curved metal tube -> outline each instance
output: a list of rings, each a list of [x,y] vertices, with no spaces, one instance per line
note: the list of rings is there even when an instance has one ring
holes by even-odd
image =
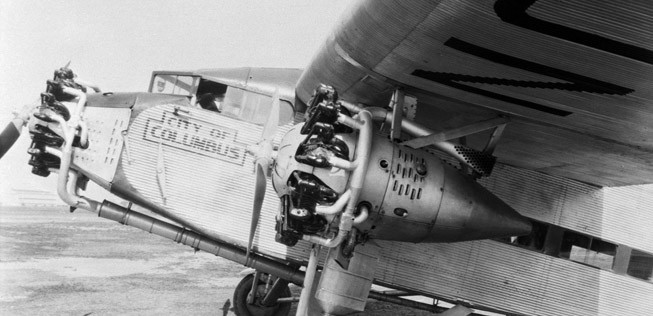
[[[45,153],[51,154],[61,159],[62,155],[62,154],[61,150],[49,146],[45,146]]]
[[[337,234],[334,238],[328,239],[314,235],[303,235],[302,239],[325,247],[332,248],[339,246],[345,239],[347,235],[352,228],[353,224],[353,216],[344,212],[340,220],[339,230]]]
[[[339,115],[338,121],[351,127],[359,130],[359,134],[358,143],[356,149],[356,160],[353,162],[356,166],[350,178],[350,183],[349,187],[350,195],[343,213],[340,219],[339,230],[336,236],[331,239],[326,239],[322,237],[311,235],[303,235],[302,239],[308,241],[327,247],[331,248],[339,246],[353,227],[354,221],[354,212],[365,181],[365,174],[369,164],[373,133],[373,126],[372,115],[369,111],[363,110],[357,114],[357,119],[353,119],[343,115]]]
[[[331,156],[328,161],[332,166],[337,168],[342,169],[349,171],[354,170],[357,166],[356,161],[352,162],[335,156]]]
[[[88,142],[88,127],[85,121],[86,120],[81,119],[79,120],[80,136],[80,144],[81,148],[85,149],[88,148],[89,143]]]
[[[346,204],[349,200],[351,196],[351,192],[352,191],[348,190],[343,193],[333,205],[324,207],[318,206],[316,207],[316,211],[318,214],[325,215],[334,215],[342,211]]]
[[[356,105],[349,103],[343,103],[346,108],[355,113],[358,113],[362,111],[369,111],[372,115],[374,121],[386,123],[392,123],[392,116],[391,112],[383,108],[377,107],[362,108]],[[434,133],[434,131],[424,126],[413,121],[403,119],[401,123],[401,130],[414,137],[420,137],[430,135]],[[461,164],[472,167],[468,163],[455,148],[455,144],[448,141],[434,143],[433,146],[439,150],[457,159]]]
[[[354,226],[358,225],[366,221],[369,216],[369,210],[368,206],[364,205],[363,204],[360,208],[360,214],[354,218],[353,223]]]
[[[351,111],[357,113],[361,111],[369,111],[372,115],[373,120],[379,122],[388,123],[392,123],[392,116],[391,112],[383,108],[379,107],[374,107],[362,108],[358,106],[352,104],[346,103],[349,105],[345,106]],[[402,120],[402,130],[410,135],[414,137],[419,137],[429,135],[434,133],[434,131],[413,121],[407,120]]]
[[[337,120],[339,122],[355,129],[361,129],[363,124],[360,121],[345,115],[341,114],[339,114]]]
[[[72,146],[74,134],[69,131],[64,134],[64,142],[63,147],[61,151],[61,160],[60,164],[57,188],[57,192],[61,199],[68,204],[74,207],[78,207],[80,201],[73,196],[70,195],[67,190],[67,186],[70,168],[72,157]],[[65,129],[67,128],[64,124],[61,129]]]
[[[78,177],[78,173],[69,169],[64,176],[63,169],[60,169],[58,181],[57,192],[60,198],[69,205],[73,207],[85,209],[91,211],[97,211],[99,206],[101,205],[100,202],[84,197],[76,195],[76,189]]]
[[[60,115],[50,115],[53,119],[59,123],[63,134],[64,142],[60,154],[60,162],[59,175],[57,183],[57,193],[62,200],[71,206],[94,211],[100,206],[99,202],[83,197],[79,196],[75,193],[78,174],[71,170],[72,158],[73,150],[72,146],[74,139],[76,130],[80,125],[80,115],[86,103],[86,94],[73,88],[65,87],[63,89],[64,92],[78,97],[77,106],[70,122],[66,122]],[[54,152],[56,151],[46,148],[46,151]]]
[[[372,115],[369,111],[363,110],[358,115],[362,124],[359,124],[360,131],[358,144],[356,148],[356,156],[355,163],[358,165],[351,175],[350,182],[351,197],[344,212],[353,215],[357,203],[365,180],[365,175],[368,168],[370,157],[373,134]]]
[[[77,172],[70,170],[68,176],[67,186],[66,191],[67,189],[68,194],[76,198],[78,198],[76,185],[79,178],[79,174]]]
[[[67,87],[63,87],[63,92],[74,96],[79,98],[77,105],[74,112],[71,116],[72,121],[71,124],[73,128],[73,131],[76,130],[82,112],[86,105],[87,97],[85,93],[79,90],[73,88]]]
[[[65,139],[64,140],[68,139],[68,135],[70,132],[68,128],[67,127],[67,123],[64,118],[60,115],[55,113],[49,113],[47,114],[46,114],[49,118],[58,123],[61,129],[61,131],[63,135],[61,136]]]

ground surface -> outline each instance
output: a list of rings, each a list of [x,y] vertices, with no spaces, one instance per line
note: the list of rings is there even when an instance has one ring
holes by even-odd
[[[221,309],[226,301],[231,298],[244,266],[202,252],[194,253],[191,248],[173,243],[167,239],[96,217],[93,213],[80,210],[72,214],[63,208],[0,208],[0,315],[225,315]],[[378,302],[368,303],[367,311],[357,315],[434,315],[429,313]],[[230,310],[227,315],[235,315]]]

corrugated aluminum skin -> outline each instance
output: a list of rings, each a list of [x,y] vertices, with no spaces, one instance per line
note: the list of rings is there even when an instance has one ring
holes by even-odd
[[[646,185],[610,188],[601,188],[567,179],[498,164],[491,178],[481,180],[482,184],[525,216],[557,225],[594,236],[600,236],[604,240],[629,246],[653,253],[653,212],[653,185]]]
[[[297,85],[298,98],[306,102],[317,83],[327,83],[338,88],[341,97],[352,103],[385,106],[397,86],[417,99],[416,121],[439,130],[458,127],[502,115],[511,116],[511,122],[495,152],[500,161],[512,165],[604,186],[617,186],[652,183],[653,171],[650,156],[653,151],[653,130],[650,123],[653,119],[653,18],[653,2],[646,0],[619,2],[613,1],[425,0],[401,1],[383,0],[360,0],[344,13],[343,18],[304,72]],[[647,57],[639,60],[627,56],[634,51],[633,47],[611,51],[615,42],[640,48]],[[600,84],[601,89],[583,89],[575,91],[578,76]],[[503,20],[504,13],[533,17],[520,25]],[[608,93],[613,85],[623,87],[622,92]],[[587,41],[605,44],[600,49]],[[546,66],[549,71],[540,71],[536,65]],[[433,74],[436,78],[421,76],[425,72]],[[558,111],[572,114],[559,116]],[[453,43],[466,43],[464,48]],[[512,13],[504,11],[512,7]]]
[[[132,149],[129,162],[124,152],[121,162],[128,180],[141,195],[169,211],[185,222],[191,224],[203,233],[240,246],[247,244],[254,189],[254,169],[253,156],[247,152],[247,146],[256,144],[261,137],[262,127],[204,110],[186,107],[180,116],[174,115],[175,105],[163,105],[151,108],[140,114],[132,123],[127,138]],[[289,251],[284,245],[275,242],[275,218],[279,199],[269,181],[257,232],[254,238],[255,247],[270,255],[285,258]],[[165,183],[162,191],[157,176],[157,164],[160,164],[159,142],[162,146]],[[290,124],[278,130],[276,141],[290,128]],[[299,257],[307,255],[300,246],[296,251]]]
[[[653,284],[641,280],[492,241],[482,241],[445,244],[418,244],[377,241],[381,254],[375,277],[378,283],[452,300],[462,299],[477,305],[518,314],[540,315],[645,315],[653,310]],[[174,105],[162,105],[143,111],[129,127],[128,140],[131,147],[130,162],[126,158],[124,150],[121,162],[128,180],[139,193],[168,210],[212,237],[242,246],[247,244],[254,184],[252,155],[245,154],[247,145],[257,143],[262,127],[198,109],[188,108],[188,114],[174,115]],[[624,244],[653,253],[653,237],[650,229],[653,225],[653,185],[603,189],[562,178],[498,164],[491,178],[481,180],[484,185],[524,215],[596,236],[612,242]],[[307,260],[307,245],[301,241],[296,247],[289,248],[275,242],[274,218],[278,208],[278,198],[269,183],[254,243],[258,251],[272,256],[302,261]],[[165,204],[157,178],[157,163],[161,163],[158,152],[161,143],[165,168]],[[221,144],[224,155],[215,154],[213,145],[206,145],[209,139]],[[291,125],[278,130],[277,141]]]
[[[553,257],[492,241],[477,241],[451,244],[416,244],[380,242],[382,249],[381,267],[376,274],[377,280],[390,285],[420,290],[453,300],[460,299],[484,306],[526,315],[648,315],[653,309],[653,284],[641,280],[588,266],[564,259]],[[653,253],[653,211],[653,185],[613,188],[600,188],[566,179],[498,164],[490,178],[480,181],[488,188],[525,216],[596,236],[610,242],[623,244]]]

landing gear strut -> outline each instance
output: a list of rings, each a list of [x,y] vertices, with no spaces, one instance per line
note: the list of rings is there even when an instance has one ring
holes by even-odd
[[[246,275],[239,283],[234,292],[233,301],[235,314],[239,316],[288,316],[292,305],[290,302],[278,303],[277,299],[283,297],[290,297],[291,293],[287,281],[281,279],[264,273],[258,273]]]

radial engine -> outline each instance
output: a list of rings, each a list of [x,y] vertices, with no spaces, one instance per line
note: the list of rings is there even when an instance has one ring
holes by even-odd
[[[432,154],[400,145],[389,140],[387,136],[372,132],[372,114],[364,109],[354,116],[337,99],[337,93],[326,85],[317,90],[307,112],[307,121],[291,129],[282,139],[272,172],[273,185],[281,200],[281,211],[277,218],[277,241],[293,246],[300,239],[319,241],[314,236],[324,232],[339,219],[340,230],[354,227],[359,241],[366,238],[412,242],[455,242],[529,234],[531,223],[468,175]]]

